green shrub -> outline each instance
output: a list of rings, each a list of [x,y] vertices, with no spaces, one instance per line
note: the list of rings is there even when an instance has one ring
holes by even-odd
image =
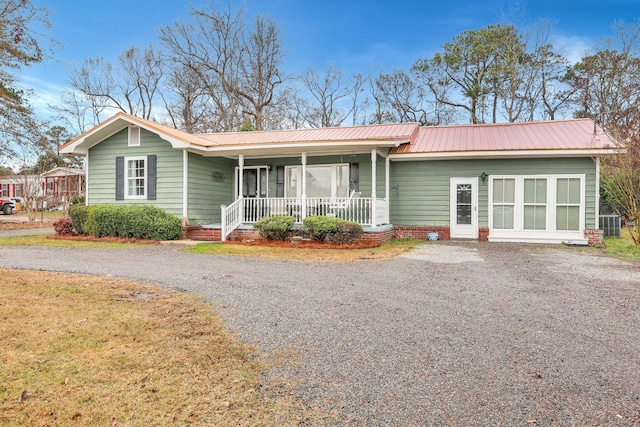
[[[303,230],[308,233],[309,233],[312,239],[318,241],[324,241],[328,233],[336,232],[338,223],[342,220],[333,217],[317,216],[308,216],[303,221]]]
[[[85,224],[88,218],[90,208],[91,207],[79,204],[75,204],[69,207],[69,216],[71,220],[73,228],[79,234],[88,234],[85,229]]]
[[[333,243],[343,244],[350,243],[358,239],[362,236],[363,232],[362,227],[358,224],[354,222],[341,220],[338,223],[335,231],[329,232],[326,236],[326,241]]]
[[[262,237],[269,240],[286,240],[295,222],[295,218],[292,216],[271,216],[269,217],[264,217],[255,223],[254,226],[260,235]]]
[[[85,225],[88,233],[98,237],[105,236],[158,240],[175,240],[180,238],[182,229],[181,220],[177,217],[168,213],[160,208],[148,205],[100,205],[89,211],[89,217]]]
[[[102,237],[108,234],[106,231],[97,221],[95,217],[96,211],[106,207],[105,205],[97,205],[93,206],[90,206],[87,212],[87,217],[85,223],[84,221],[83,230],[84,234],[90,235],[96,237]]]

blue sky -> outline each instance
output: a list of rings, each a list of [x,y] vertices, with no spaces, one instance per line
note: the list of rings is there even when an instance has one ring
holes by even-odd
[[[285,68],[290,74],[302,73],[307,66],[323,68],[330,63],[348,73],[360,72],[378,74],[381,70],[408,69],[417,59],[431,56],[443,44],[462,31],[501,22],[501,10],[506,10],[511,2],[492,0],[425,1],[327,0],[245,0],[244,5],[249,14],[259,13],[274,18],[281,24],[286,52]],[[156,42],[158,29],[179,20],[188,20],[190,6],[205,7],[206,1],[183,2],[174,0],[112,0],[105,2],[78,0],[59,0],[55,2],[33,0],[35,4],[49,8],[52,27],[46,34],[61,43],[54,50],[54,56],[43,63],[24,69],[21,78],[23,86],[35,89],[38,95],[32,102],[41,115],[47,115],[45,104],[55,102],[61,87],[65,85],[71,64],[78,66],[88,57],[103,57],[114,62],[122,51],[132,45],[144,46]],[[553,33],[554,44],[571,59],[578,59],[585,50],[604,38],[612,36],[611,25],[616,18],[630,22],[640,19],[640,0],[593,0],[573,1],[557,0],[520,2],[526,11],[525,21],[531,22],[541,18],[550,18],[556,22]],[[232,7],[241,3],[231,0]]]

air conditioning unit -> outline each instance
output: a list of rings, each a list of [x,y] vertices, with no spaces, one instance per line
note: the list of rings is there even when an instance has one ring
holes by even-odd
[[[621,221],[620,217],[617,215],[599,215],[599,229],[603,230],[604,237],[620,237]]]

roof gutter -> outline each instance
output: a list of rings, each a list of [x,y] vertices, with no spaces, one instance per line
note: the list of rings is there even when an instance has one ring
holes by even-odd
[[[617,149],[595,149],[573,150],[529,150],[507,151],[482,151],[419,153],[396,153],[388,155],[391,161],[417,161],[440,160],[471,159],[489,159],[502,158],[506,159],[521,158],[545,158],[588,157],[606,155],[622,154],[626,152],[624,149]]]

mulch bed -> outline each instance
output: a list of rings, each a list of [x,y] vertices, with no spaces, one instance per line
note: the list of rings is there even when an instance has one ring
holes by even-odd
[[[227,244],[253,246],[279,247],[283,248],[306,249],[366,249],[380,246],[376,241],[359,241],[347,244],[339,244],[307,240],[303,240],[296,243],[289,241],[280,241],[261,239],[255,239],[257,240],[231,241],[224,242]]]

